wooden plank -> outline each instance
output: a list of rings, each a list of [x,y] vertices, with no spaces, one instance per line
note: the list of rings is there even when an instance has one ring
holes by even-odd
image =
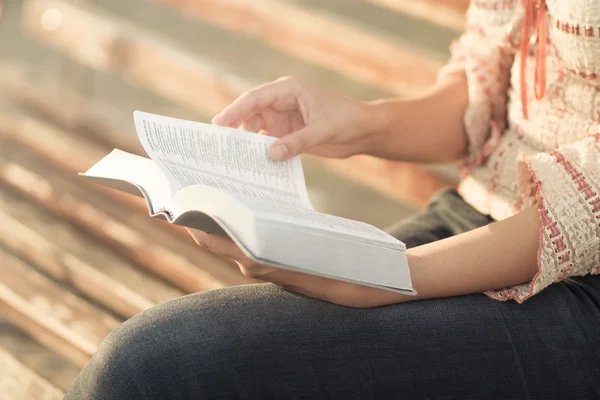
[[[0,92],[11,102],[24,107],[38,121],[49,120],[58,126],[51,128],[74,133],[73,138],[67,138],[73,146],[84,141],[86,148],[102,146],[103,150],[115,147],[138,155],[147,156],[141,145],[133,128],[133,120],[124,121],[123,115],[110,104],[83,98],[78,94],[68,88],[58,88],[47,78],[35,75],[27,65],[15,63],[1,63],[0,68]],[[85,167],[89,166],[91,160],[87,160],[87,164],[79,163]],[[57,97],[61,98],[60,102],[55,101]],[[80,142],[75,142],[77,138],[81,138]],[[6,124],[11,120],[5,120]],[[89,141],[94,142],[90,146]]]
[[[463,30],[465,26],[465,16],[470,0],[365,0],[371,3],[405,14],[417,19],[440,26],[455,30],[459,32]]]
[[[60,390],[65,391],[69,389],[80,371],[80,369],[67,359],[45,347],[23,331],[0,316],[0,347],[4,348],[26,367],[49,382],[54,386]]]
[[[441,65],[436,61],[406,46],[382,33],[377,34],[360,27],[350,21],[316,10],[310,11],[296,5],[278,0],[235,0],[231,1],[213,0],[192,1],[184,0],[157,0],[161,2],[178,6],[187,13],[222,28],[256,38],[276,49],[343,74],[361,82],[369,84],[403,95],[413,95],[422,92],[432,84]]]
[[[81,134],[97,143],[106,147],[116,147],[140,155],[146,155],[135,133],[125,129],[133,126],[132,120],[125,122],[122,116],[113,105],[89,98],[84,98],[70,87],[62,85],[58,86],[56,80],[51,80],[32,71],[30,66],[20,63],[11,63],[5,62],[0,64],[0,91],[10,102],[32,111],[38,116],[45,120],[50,120],[61,129],[71,132],[77,132],[77,137]],[[58,97],[62,101],[55,101]]]
[[[3,277],[0,283],[0,312],[10,321],[51,349],[69,359],[81,367],[85,366],[102,341],[111,330],[118,326],[119,321],[97,307],[83,300],[35,270],[2,248],[0,248],[0,273]]]
[[[168,224],[148,217],[147,213],[143,213],[124,204],[116,203],[94,185],[74,176],[66,176],[42,158],[3,137],[3,131],[0,131],[0,149],[6,150],[0,153],[0,180],[17,192],[21,193],[47,207],[65,220],[69,221],[108,244],[122,254],[176,286],[187,292],[194,292],[234,285],[255,282],[243,276],[234,265],[196,246],[191,239],[184,240],[178,235],[174,235]]]
[[[74,174],[87,171],[93,164],[101,159],[112,150],[112,147],[103,146],[92,142],[85,137],[72,132],[68,132],[27,114],[13,110],[9,113],[0,113],[0,125],[1,135],[10,136],[22,143],[27,147],[37,152],[50,160],[54,163]],[[147,206],[143,199],[98,185],[98,189],[103,191],[123,202],[131,205],[142,211],[147,211]]]
[[[64,394],[50,383],[29,369],[12,356],[6,349],[0,347],[0,393],[2,393],[2,398],[6,400],[63,400]]]
[[[210,59],[204,59],[181,50],[174,44],[156,37],[116,18],[101,14],[94,10],[77,7],[62,0],[29,0],[23,6],[23,24],[27,31],[33,34],[84,64],[99,70],[118,72],[128,79],[149,89],[167,98],[211,115],[216,114],[246,89],[256,85],[240,78],[229,72],[227,66]]]
[[[97,303],[102,305],[123,318],[129,318],[142,311],[160,303],[182,296],[184,293],[137,269],[132,263],[114,255],[110,249],[92,240],[87,235],[28,202],[22,197],[0,189],[0,220],[9,235],[0,235],[0,244],[37,266],[55,279],[73,287],[78,291]]]

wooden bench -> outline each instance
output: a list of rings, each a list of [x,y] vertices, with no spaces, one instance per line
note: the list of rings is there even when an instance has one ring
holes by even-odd
[[[145,204],[138,199],[83,182],[76,175],[115,146],[143,155],[128,118],[118,108],[53,81],[18,63],[0,65],[0,220],[0,275],[8,277],[0,282],[0,309],[3,317],[15,327],[14,340],[1,337],[0,344],[33,338],[42,345],[38,353],[57,357],[73,372],[85,365],[105,336],[122,321],[150,307],[188,293],[254,282],[242,276],[234,265],[198,248],[182,229],[148,218]],[[430,51],[419,51],[393,32],[372,29],[371,22],[352,16],[349,10],[336,9],[333,2],[280,0],[198,1],[152,1],[147,5],[160,11],[189,15],[204,32],[218,32],[225,45],[219,46],[207,39],[195,49],[181,45],[163,33],[159,35],[123,16],[130,2],[109,1],[101,11],[89,5],[59,0],[27,0],[22,9],[22,25],[27,33],[92,71],[113,74],[172,103],[175,115],[197,115],[206,120],[245,90],[284,73],[274,67],[274,59],[294,69],[296,65],[306,66],[304,79],[326,75],[325,86],[349,95],[369,97],[386,95],[413,96],[432,83],[445,55]],[[435,191],[454,184],[453,179],[435,174],[428,167],[359,156],[344,160],[318,160],[324,168],[372,188],[389,197],[419,208]],[[372,0],[355,3],[387,15],[391,14],[447,32],[448,43],[464,22],[465,1],[419,0]],[[0,350],[0,366],[12,372],[1,383],[13,389],[13,398],[25,398],[27,382],[44,390],[48,399],[57,398],[69,385],[49,370],[24,363],[23,346]],[[247,63],[225,47],[239,43],[253,47],[256,57]],[[123,13],[118,18],[107,9]]]

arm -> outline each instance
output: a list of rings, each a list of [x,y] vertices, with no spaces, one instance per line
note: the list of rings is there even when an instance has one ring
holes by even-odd
[[[237,261],[245,275],[269,281],[299,293],[312,297],[344,306],[360,308],[373,307],[402,302],[475,293],[502,288],[530,281],[537,271],[536,259],[540,226],[539,214],[535,207],[530,207],[515,216],[463,234],[408,250],[409,263],[414,286],[418,292],[417,296],[406,296],[391,292],[269,267],[253,264],[230,240],[196,231],[191,232],[198,243],[219,254]]]
[[[535,207],[531,207],[508,219],[463,234],[408,250],[409,263],[414,286],[418,292],[417,296],[406,296],[386,291],[350,284],[304,277],[300,274],[274,272],[267,279],[295,291],[323,300],[350,307],[366,308],[410,301],[478,293],[515,285],[530,281],[538,271],[536,259],[540,226],[539,215]]]
[[[472,1],[467,14],[467,29],[451,47],[452,56],[448,64],[440,71],[437,84],[427,93],[414,99],[402,100],[384,100],[366,103],[331,93],[288,77],[260,86],[245,93],[213,118],[213,123],[226,126],[240,126],[247,130],[264,133],[280,138],[270,149],[272,160],[284,160],[305,152],[326,157],[348,157],[362,152],[389,159],[424,162],[446,162],[461,159],[466,167],[477,165],[488,155],[506,123],[506,109],[510,70],[514,58],[506,32],[514,20],[518,0],[505,0],[501,8],[494,2]]]
[[[349,307],[367,308],[409,301],[484,292],[497,300],[515,299],[519,304],[552,284],[568,277],[600,274],[600,237],[597,232],[600,218],[600,134],[592,134],[572,144],[565,145],[546,153],[534,153],[519,160],[519,187],[524,203],[531,204],[513,217],[449,238],[407,250],[413,284],[419,294],[415,297],[311,276],[255,264],[245,256],[231,240],[192,230],[190,232],[199,244],[218,254],[236,261],[245,275],[270,281],[297,292],[326,301]]]
[[[367,104],[368,125],[371,130],[371,139],[363,152],[382,158],[418,162],[451,162],[463,157],[467,153],[468,143],[464,130],[463,117],[469,101],[466,75],[458,74],[440,82],[424,95],[413,99],[402,100],[396,99],[375,101]]]
[[[416,98],[387,100],[365,103],[334,94],[292,78],[284,78],[261,86],[246,92],[213,119],[213,123],[228,126],[239,126],[255,132],[260,131],[279,138],[269,151],[273,160],[282,160],[307,152],[326,157],[347,157],[361,152],[390,159],[426,162],[447,162],[461,158],[466,166],[476,165],[486,157],[506,123],[506,103],[513,53],[507,49],[506,30],[513,18],[517,0],[507,0],[501,9],[492,2],[473,2],[469,10],[467,29],[453,45],[451,60],[440,72],[437,84],[427,93]]]
[[[514,19],[518,0],[506,0],[501,8],[494,2],[471,2],[467,17],[467,29],[451,46],[452,57],[439,73],[437,85],[424,96],[406,101],[396,100],[371,103],[372,110],[375,142],[367,149],[369,153],[385,158],[412,161],[443,162],[460,160],[467,169],[480,163],[489,154],[506,124],[506,110],[511,66],[514,59],[514,53],[510,48],[507,32]]]
[[[514,300],[521,303],[549,286],[566,278],[600,273],[600,239],[598,224],[600,217],[600,133],[585,136],[578,141],[547,152],[537,153],[531,151],[519,160],[517,180],[524,204],[531,204],[512,217],[463,234],[408,250],[409,263],[414,286],[420,292],[416,298],[347,284],[289,275],[273,275],[273,280],[282,285],[308,295],[339,304],[355,307],[369,307],[406,301],[484,292],[497,300]]]
[[[463,116],[468,103],[468,93],[466,75],[460,72],[445,76],[425,94],[416,98],[403,100],[395,99],[370,102],[362,102],[332,93],[289,77],[279,79],[246,92],[213,118],[213,123],[226,126],[240,126],[246,130],[265,133],[280,138],[271,148],[271,157],[275,160],[283,160],[305,152],[327,157],[347,157],[355,154],[364,153],[386,158],[425,162],[442,162],[455,160],[465,155],[467,148],[467,138],[463,129]]]

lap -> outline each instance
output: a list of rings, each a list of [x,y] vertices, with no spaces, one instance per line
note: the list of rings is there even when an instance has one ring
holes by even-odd
[[[404,242],[410,248],[459,234],[488,224],[494,221],[489,216],[483,215],[466,203],[455,190],[446,190],[437,194],[428,205],[426,209],[402,220],[388,229],[388,233]]]
[[[600,334],[600,277],[589,277],[570,283],[556,284],[523,304],[497,302],[481,295],[424,301],[364,310],[345,308],[298,295],[269,284],[244,286],[191,295],[161,305],[132,318],[111,334],[73,387],[72,398],[85,399],[91,384],[101,388],[102,399],[121,398],[128,389],[127,398],[201,398],[567,398],[591,398],[598,389],[600,351],[597,339]]]
[[[81,373],[67,398],[82,400],[91,399],[302,398],[444,398],[448,399],[487,398],[592,398],[599,395],[600,350],[600,276],[573,279],[569,282],[556,284],[521,305],[511,302],[503,303],[478,295],[422,301],[364,310],[345,308],[292,293],[270,284],[243,286],[191,295],[157,306],[127,321],[107,338],[86,369]],[[393,233],[411,247],[460,233],[493,222],[471,208],[454,192],[445,192],[436,198],[425,211],[397,226]]]

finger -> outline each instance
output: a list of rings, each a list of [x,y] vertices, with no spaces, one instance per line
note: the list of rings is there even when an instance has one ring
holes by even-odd
[[[263,110],[260,114],[264,122],[263,130],[269,135],[275,137],[280,138],[304,127],[303,119],[300,113],[297,110],[284,112],[274,110],[270,107]]]
[[[293,132],[302,129],[306,124],[306,123],[303,116],[302,115],[299,111],[295,111],[290,113],[291,114],[290,127],[290,132]]]
[[[275,142],[270,148],[269,151],[270,157],[275,161],[279,161],[286,160],[300,154],[321,143],[324,139],[324,135],[317,129],[313,127],[306,127],[284,137]]]
[[[206,234],[206,232],[201,231],[194,229],[185,227],[186,231],[190,234],[198,246],[205,248]]]
[[[231,239],[188,228],[187,229],[198,245],[220,256],[243,262],[247,259],[244,254],[239,248]]]
[[[259,113],[247,120],[242,123],[242,129],[248,131],[257,133],[261,130],[265,129],[265,121],[261,114]]]
[[[242,121],[250,118],[265,108],[273,105],[282,110],[295,107],[295,92],[297,89],[297,85],[294,79],[282,79],[268,83],[246,92],[240,96],[220,113],[213,118],[212,123],[223,126],[230,126],[241,123]]]

